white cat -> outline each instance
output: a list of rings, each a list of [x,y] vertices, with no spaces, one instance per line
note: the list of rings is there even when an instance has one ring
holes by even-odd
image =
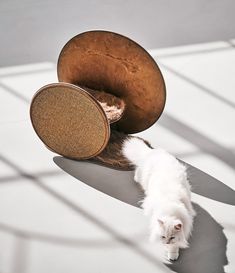
[[[191,233],[193,224],[193,218],[196,214],[191,203],[191,197],[190,186],[187,178],[186,167],[173,156],[162,149],[158,148],[154,149],[149,148],[141,139],[136,138],[132,138],[125,141],[123,145],[123,153],[136,167],[134,179],[141,185],[145,192],[146,197],[143,199],[142,205],[145,214],[150,216],[150,238],[152,241],[159,240],[166,248],[168,260],[177,260],[179,255],[179,248],[185,248],[189,245],[187,241]]]

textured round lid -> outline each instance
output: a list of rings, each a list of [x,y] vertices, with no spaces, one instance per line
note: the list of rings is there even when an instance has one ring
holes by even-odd
[[[36,93],[31,103],[30,114],[32,123],[35,130],[39,137],[49,149],[59,154],[70,158],[85,159],[92,157],[100,153],[106,147],[110,134],[110,127],[106,116],[100,104],[88,93],[84,90],[71,84],[59,83],[55,83],[43,87]]]
[[[57,67],[58,77],[59,81],[64,82],[71,83],[75,85],[82,86],[110,93],[122,99],[126,105],[125,111],[122,117],[116,124],[116,129],[128,133],[136,133],[144,130],[151,126],[160,116],[164,108],[166,96],[164,80],[160,71],[156,63],[146,50],[136,43],[128,38],[118,34],[106,31],[90,31],[78,35],[73,38],[65,45],[60,54]]]

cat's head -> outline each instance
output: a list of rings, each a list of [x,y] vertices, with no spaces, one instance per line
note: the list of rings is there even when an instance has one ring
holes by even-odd
[[[157,235],[161,243],[165,245],[176,245],[183,248],[187,247],[187,242],[184,235],[183,229],[183,225],[182,220],[169,217],[164,217],[166,218],[158,219],[153,225],[157,225],[155,237],[157,237]]]

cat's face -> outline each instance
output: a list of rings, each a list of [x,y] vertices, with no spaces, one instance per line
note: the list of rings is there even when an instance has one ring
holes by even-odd
[[[159,231],[160,231],[159,236],[160,236],[160,240],[163,244],[167,244],[166,245],[179,243],[179,242],[181,238],[182,224],[183,223],[179,220],[172,219],[164,220],[165,221],[158,219],[158,224],[160,228]]]

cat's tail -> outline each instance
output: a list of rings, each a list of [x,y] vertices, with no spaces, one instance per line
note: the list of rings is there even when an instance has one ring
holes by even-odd
[[[122,152],[126,158],[137,166],[139,165],[140,161],[144,159],[152,150],[142,139],[136,138],[132,138],[125,140],[122,147]]]

